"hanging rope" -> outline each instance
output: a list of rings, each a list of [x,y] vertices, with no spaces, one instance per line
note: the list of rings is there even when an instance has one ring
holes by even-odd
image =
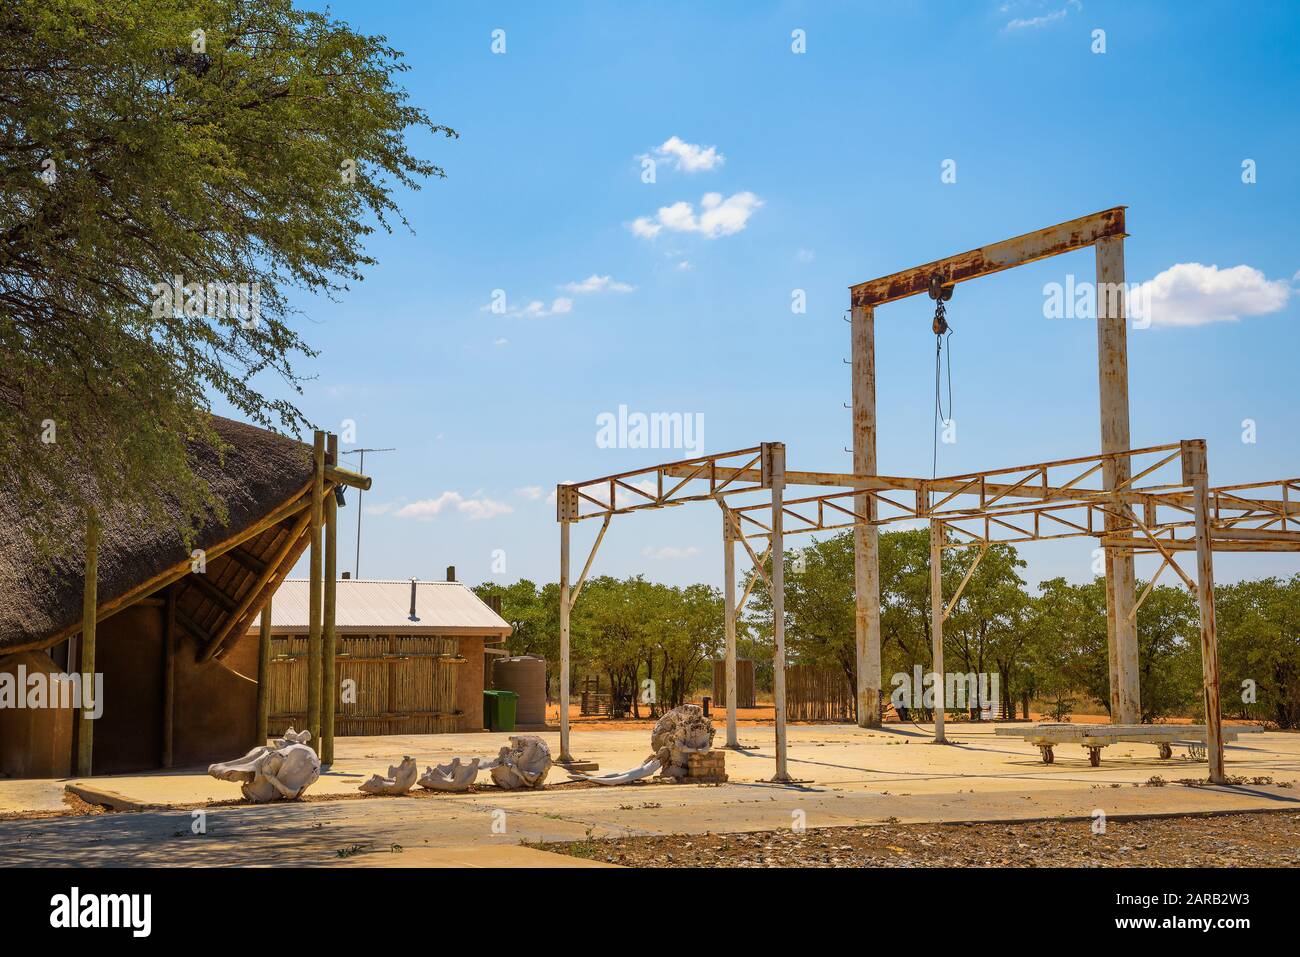
[[[929,296],[936,302],[932,330],[935,335],[935,373],[933,453],[932,458],[932,478],[937,477],[937,452],[941,428],[953,419],[953,408],[951,366],[951,340],[952,331],[946,320],[945,302],[952,298],[953,286],[944,286],[941,278],[936,275],[930,279]],[[947,359],[948,411],[944,413],[942,399],[942,388],[945,347]]]

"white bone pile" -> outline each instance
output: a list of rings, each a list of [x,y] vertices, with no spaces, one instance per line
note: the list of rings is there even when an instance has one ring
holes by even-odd
[[[366,793],[382,795],[405,795],[416,783],[418,767],[414,758],[406,755],[399,765],[389,767],[387,776],[375,774],[359,786],[359,790]]]
[[[503,789],[544,788],[546,777],[553,763],[548,747],[541,738],[533,735],[523,735],[509,737],[510,745],[501,748],[498,757],[490,762],[480,763],[480,769],[490,769],[493,782]]]
[[[320,762],[316,753],[307,743],[311,737],[310,731],[296,732],[290,727],[281,738],[274,739],[271,745],[254,748],[241,758],[227,762],[210,765],[207,773],[217,779],[241,783],[244,798],[255,803],[263,803],[281,799],[292,800],[298,799],[307,788],[318,780],[320,773]]]
[[[651,756],[641,765],[628,771],[609,773],[602,775],[591,775],[579,772],[569,772],[570,780],[589,782],[604,785],[618,785],[627,784],[650,776],[660,769],[661,764],[658,758]]]
[[[463,763],[460,757],[455,757],[449,764],[426,767],[425,773],[419,777],[418,782],[423,789],[451,792],[463,792],[468,790],[475,782],[480,766],[481,758],[474,757]]]
[[[652,732],[652,750],[662,766],[661,777],[681,778],[686,776],[688,769],[687,755],[692,752],[707,752],[711,750],[715,732],[711,720],[705,716],[698,705],[686,704],[667,712],[656,724]]]

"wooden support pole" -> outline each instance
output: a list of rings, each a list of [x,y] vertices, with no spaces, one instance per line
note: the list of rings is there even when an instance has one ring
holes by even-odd
[[[309,581],[308,703],[308,728],[312,747],[320,754],[321,744],[322,642],[322,577],[323,571],[322,534],[325,458],[325,433],[318,429],[314,434],[313,452],[315,467],[315,475],[311,495]]]
[[[560,523],[560,579],[559,584],[560,596],[560,673],[559,678],[560,762],[573,762],[570,750],[569,703],[570,681],[570,593],[569,579],[570,571],[570,521],[563,519]]]
[[[932,519],[930,525],[930,570],[933,690],[935,695],[934,720],[934,743],[946,743],[944,725],[946,684],[944,668],[943,639],[944,606],[942,584],[942,557],[944,532],[942,520]]]
[[[1097,241],[1095,248],[1101,443],[1103,453],[1130,449],[1130,441],[1126,323],[1123,285],[1125,278],[1123,235],[1111,235]],[[1107,546],[1105,553],[1107,592],[1107,622],[1112,722],[1133,725],[1141,719],[1140,686],[1136,617],[1129,614],[1137,599],[1133,555],[1131,551]],[[1103,487],[1109,490],[1128,481],[1132,471],[1129,457],[1117,456],[1106,460],[1103,469]],[[1123,517],[1108,513],[1105,522],[1108,531],[1124,526]]]
[[[739,748],[736,715],[738,698],[737,685],[736,639],[737,604],[736,599],[734,530],[725,503],[719,501],[722,511],[723,538],[725,662],[725,706],[727,711],[726,728],[726,748]]]
[[[337,498],[332,489],[325,498],[325,543],[323,597],[322,733],[321,758],[323,764],[332,765],[334,758],[334,730],[336,705],[338,694],[335,657],[337,648],[336,628],[337,564]],[[327,444],[327,460],[331,466],[337,465],[338,451],[338,436],[330,433]]]
[[[174,760],[174,729],[176,705],[175,698],[175,666],[177,633],[177,595],[178,585],[174,583],[167,587],[165,596],[166,610],[163,641],[164,647],[164,669],[162,767],[172,767]]]
[[[773,781],[786,782],[791,780],[787,767],[785,643],[784,598],[783,513],[785,448],[783,443],[770,443],[771,460],[770,465],[772,508],[771,529],[772,554],[771,585],[773,613],[774,653],[774,689],[776,756],[776,771]]]
[[[79,713],[77,740],[77,775],[90,776],[93,772],[93,721],[86,705],[95,691],[95,668],[98,601],[97,596],[97,571],[100,528],[98,516],[93,507],[87,507],[85,526],[85,563],[83,595],[82,626],[78,666],[83,686],[81,707]]]
[[[259,633],[258,683],[257,696],[257,713],[253,747],[265,746],[269,737],[270,681],[272,641],[271,625],[272,621],[272,602],[269,598],[261,610]]]
[[[1209,533],[1210,513],[1206,444],[1202,439],[1184,442],[1184,481],[1190,481],[1195,499],[1195,533],[1197,564],[1197,593],[1200,612],[1201,653],[1203,672],[1203,692],[1210,782],[1218,784],[1226,783],[1221,722],[1220,683],[1213,585],[1213,551]]]
[[[879,550],[877,526],[858,523],[854,525],[855,639],[857,721],[859,727],[877,727],[881,724],[880,703],[881,664],[880,631]],[[875,475],[877,470],[876,438],[877,434],[874,325],[874,307],[854,306],[851,313],[852,409],[853,423],[853,469],[855,475]],[[871,496],[863,493],[854,496],[854,513],[875,518],[877,506]]]

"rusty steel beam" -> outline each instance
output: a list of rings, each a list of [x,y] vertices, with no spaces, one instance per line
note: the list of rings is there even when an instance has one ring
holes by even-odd
[[[901,491],[950,493],[967,489],[973,476],[947,477],[936,479],[880,475],[856,475],[849,473],[790,470],[785,478],[787,486],[839,487],[875,491]],[[983,487],[989,496],[1037,500],[1045,499],[1087,501],[1096,499],[1100,495],[1099,489],[986,482]],[[1152,502],[1159,505],[1184,508],[1190,513],[1194,505],[1192,492],[1182,489],[1148,489],[1137,488],[1111,493],[1105,498],[1139,506]],[[1300,517],[1300,500],[1264,499],[1241,499],[1231,495],[1232,500],[1242,504],[1230,506],[1226,499],[1218,506],[1244,510],[1253,508],[1270,512],[1279,517],[1283,514]],[[754,469],[735,469],[719,466],[716,470],[717,477],[742,482],[759,481],[759,471]],[[664,468],[665,476],[682,476],[689,470],[675,466]],[[1256,484],[1248,487],[1266,487],[1296,480],[1290,479]],[[1211,489],[1212,501],[1229,498],[1216,489]],[[999,469],[987,474],[996,474],[1007,471]]]
[[[1125,236],[1125,207],[1119,206],[869,281],[850,286],[852,307],[871,307],[927,292],[931,277],[938,275],[946,285],[986,276],[1028,263],[1090,246],[1103,238]]]
[[[557,522],[574,522],[608,515],[678,506],[689,502],[706,501],[716,497],[769,488],[771,480],[767,464],[773,443],[764,443],[759,446],[655,465],[577,482],[560,483],[557,487]],[[725,459],[737,459],[739,464],[728,467],[717,464]],[[654,489],[647,489],[636,484],[638,477],[642,483],[651,482]],[[619,504],[620,494],[631,504]],[[734,484],[753,481],[752,486]],[[666,478],[681,481],[666,482]]]

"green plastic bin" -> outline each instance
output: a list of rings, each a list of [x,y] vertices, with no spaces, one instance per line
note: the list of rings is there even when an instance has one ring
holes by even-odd
[[[484,690],[484,727],[492,731],[515,731],[517,703],[518,696],[516,692],[500,690]]]

